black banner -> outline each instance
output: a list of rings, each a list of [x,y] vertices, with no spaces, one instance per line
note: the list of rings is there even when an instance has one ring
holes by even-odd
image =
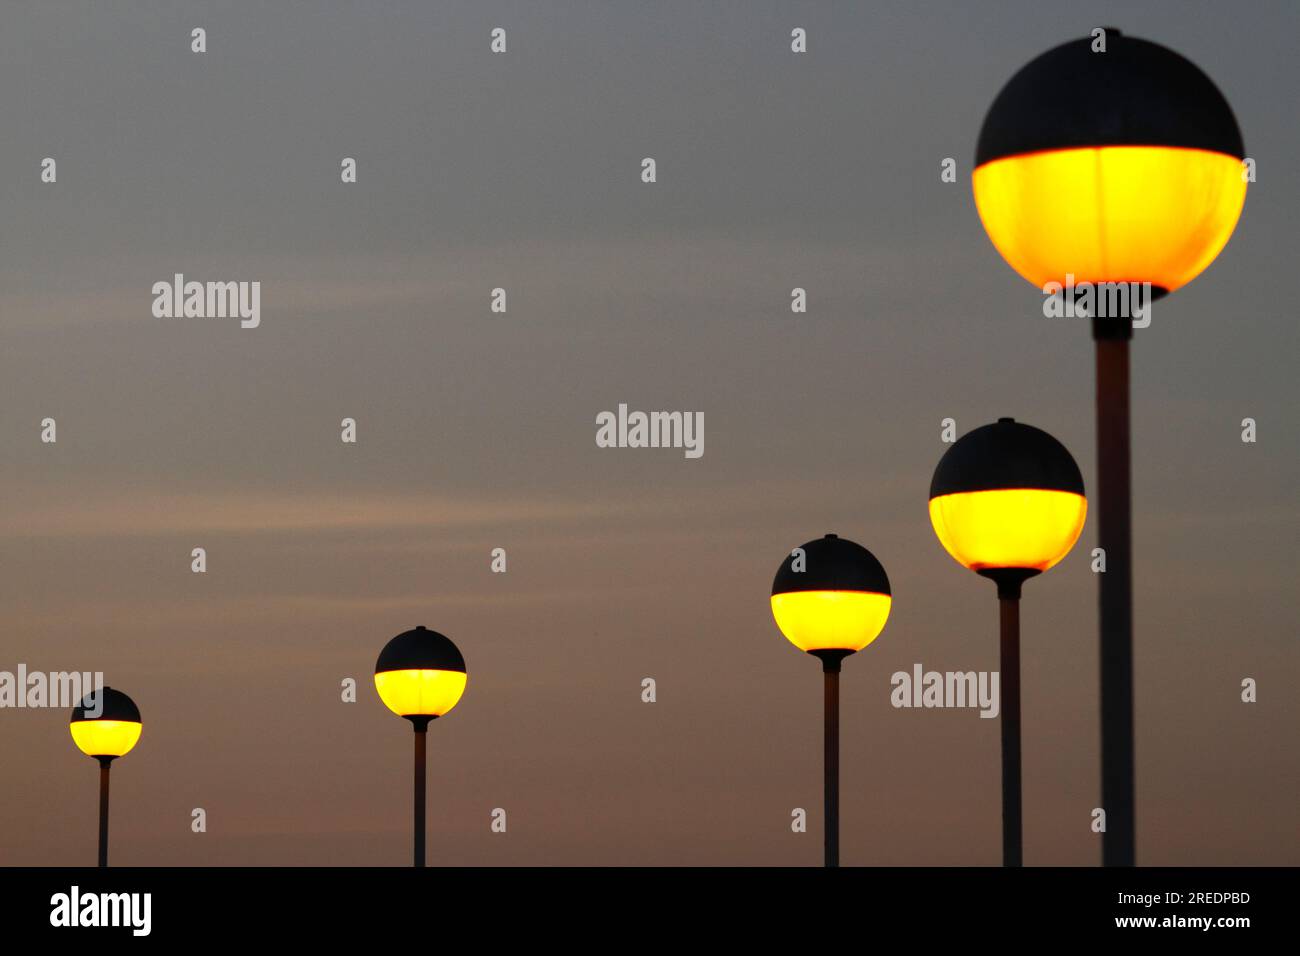
[[[807,925],[812,913],[845,919],[847,931],[862,938],[987,939],[991,930],[1004,939],[1093,936],[1169,941],[1205,938],[1228,945],[1256,931],[1278,933],[1288,921],[1283,914],[1295,885],[1294,869],[981,869],[975,868],[821,869],[323,869],[276,868],[150,869],[13,869],[0,871],[3,923],[7,940],[36,934],[68,938],[73,945],[138,939],[308,942],[426,932],[431,948],[449,932],[476,929],[489,940],[528,928],[577,940],[596,928],[629,939],[724,928],[732,938],[763,942],[770,931]]]

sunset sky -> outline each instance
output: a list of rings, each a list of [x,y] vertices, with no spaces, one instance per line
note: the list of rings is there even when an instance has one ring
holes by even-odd
[[[767,603],[773,575],[790,548],[831,531],[867,546],[889,571],[895,603],[883,635],[843,667],[841,854],[844,865],[997,864],[1000,852],[998,723],[970,710],[894,710],[889,675],[900,671],[998,668],[995,588],[954,563],[930,530],[926,499],[945,417],[962,433],[1008,414],[1053,433],[1095,489],[1092,346],[1086,321],[1043,318],[1041,295],[1003,263],[983,232],[970,193],[971,160],[983,113],[1011,73],[1045,49],[1106,24],[1174,48],[1207,71],[1232,105],[1258,172],[1233,239],[1204,276],[1161,302],[1133,345],[1138,860],[1141,864],[1300,864],[1294,816],[1300,783],[1297,612],[1296,260],[1300,257],[1295,3],[760,3],[189,3],[20,5],[0,28],[0,443],[0,670],[100,670],[141,707],[143,738],[113,769],[112,857],[116,865],[406,865],[410,850],[410,727],[382,707],[370,676],[384,642],[419,623],[452,637],[469,666],[465,699],[429,732],[429,864],[818,864],[821,859],[821,673],[775,629]],[[1100,800],[1094,524],[1067,559],[1025,587],[1022,615],[1025,863],[1096,865],[1101,851],[1089,817]],[[72,745],[66,710],[0,710],[0,865],[93,863],[97,768]],[[152,284],[173,277],[261,282],[261,322],[152,316]],[[597,448],[596,416],[619,407],[704,413],[705,451]],[[808,54],[790,53],[791,28],[808,30]],[[507,29],[508,53],[489,53],[491,28]],[[791,314],[791,288],[807,288],[808,313]],[[508,313],[489,312],[492,288],[508,290]],[[207,549],[208,573],[190,573],[192,548]],[[357,158],[358,182],[340,183],[342,158]],[[809,833],[790,832],[795,807],[809,810]],[[357,419],[357,444],[339,441],[342,418]],[[958,183],[940,182],[943,158],[958,160]],[[1258,703],[1239,702],[1245,677],[1258,680]],[[40,182],[42,158],[57,159],[57,183]],[[193,27],[207,29],[207,53],[190,52]],[[642,158],[656,158],[658,182],[641,183]],[[45,417],[57,419],[57,444],[40,442]],[[1240,441],[1244,417],[1257,419],[1258,442]],[[488,830],[496,807],[507,810],[507,834]],[[489,571],[496,547],[507,549],[508,573]],[[339,700],[345,677],[358,681],[357,703]],[[190,832],[196,807],[207,810],[208,833]]]

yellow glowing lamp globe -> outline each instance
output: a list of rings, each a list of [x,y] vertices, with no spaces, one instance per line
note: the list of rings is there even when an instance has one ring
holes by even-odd
[[[467,681],[466,665],[460,651],[450,639],[422,626],[395,636],[381,651],[375,667],[375,685],[381,700],[395,715],[414,720],[442,717],[455,707],[463,694]]]
[[[1244,146],[1233,112],[1212,81],[1191,62],[1163,46],[1106,29],[1105,52],[1094,52],[1094,37],[1057,46],[1025,66],[1004,87],[990,109],[980,132],[973,175],[974,198],[984,227],[999,253],[1020,275],[1040,288],[1052,282],[1150,282],[1156,294],[1173,291],[1191,281],[1213,261],[1232,235],[1245,199]]]
[[[70,732],[76,746],[85,754],[104,760],[111,760],[123,756],[134,748],[141,735],[142,725],[139,709],[129,696],[106,685],[98,691],[92,691],[71,711]]]
[[[1045,571],[1059,562],[1075,544],[1084,526],[1087,506],[1081,474],[1069,451],[1049,433],[1005,417],[994,424],[975,429],[952,445],[938,464],[931,483],[929,509],[932,525],[943,547],[962,566],[997,579],[997,572],[1010,569],[1020,572],[1022,578]]]
[[[889,614],[892,598],[888,577],[877,559],[865,548],[851,541],[829,534],[793,550],[782,564],[775,577],[771,595],[771,607],[776,624],[786,638],[800,650],[813,654],[829,653],[852,654],[867,646],[882,632]]]

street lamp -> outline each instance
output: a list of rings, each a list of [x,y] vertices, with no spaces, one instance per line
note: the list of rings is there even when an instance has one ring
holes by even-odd
[[[843,659],[870,644],[884,628],[892,602],[889,580],[881,564],[867,549],[851,541],[829,534],[793,550],[778,570],[772,587],[771,608],[778,628],[794,646],[821,659],[824,675],[824,859],[826,867],[837,867],[839,854],[839,675]]]
[[[929,508],[932,525],[945,550],[960,564],[996,582],[1000,609],[1000,636],[1003,866],[1022,866],[1019,611],[1022,582],[1057,564],[1073,546],[1083,529],[1087,507],[1080,471],[1067,449],[1047,432],[1003,417],[996,423],[975,429],[953,444],[940,460],[931,482]]]
[[[426,737],[428,723],[452,710],[461,697],[467,682],[466,666],[460,651],[450,639],[439,633],[420,626],[396,636],[385,645],[377,660],[374,677],[377,691],[384,704],[396,714],[411,721],[415,734],[414,757],[414,867],[425,867]]]
[[[1015,74],[995,99],[980,132],[973,175],[974,198],[990,240],[1014,270],[1042,289],[1050,283],[1150,283],[1153,298],[1175,291],[1201,273],[1225,246],[1240,216],[1246,189],[1243,140],[1230,107],[1210,79],[1191,62],[1165,47],[1106,28],[1104,38],[1074,40],[1042,54]],[[1129,368],[1132,304],[1117,315],[1095,315],[1098,534],[1108,564],[1100,579],[1100,612],[1102,799],[1107,818],[1102,848],[1104,865],[1135,864]]]
[[[98,761],[100,769],[99,809],[98,867],[107,867],[107,854],[110,770],[111,762],[132,750],[140,738],[142,725],[139,709],[129,695],[104,685],[99,691],[93,691],[72,709],[70,721],[71,736],[80,750]]]

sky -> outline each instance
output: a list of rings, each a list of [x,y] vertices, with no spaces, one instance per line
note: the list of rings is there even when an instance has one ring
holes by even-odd
[[[1178,50],[1210,74],[1233,107],[1258,172],[1233,239],[1203,276],[1161,303],[1132,343],[1138,862],[1153,865],[1298,864],[1297,477],[1294,263],[1300,254],[1294,3],[738,3],[57,3],[10,9],[0,36],[0,444],[0,671],[97,670],[141,707],[142,742],[113,768],[111,860],[118,865],[406,865],[410,846],[410,729],[379,703],[370,675],[386,640],[420,623],[452,637],[469,665],[465,699],[429,732],[429,862],[434,865],[819,865],[821,858],[821,674],[777,632],[767,604],[773,574],[790,548],[831,531],[860,542],[888,569],[895,603],[882,637],[843,665],[841,856],[846,865],[993,865],[1000,861],[999,724],[970,710],[896,710],[889,701],[894,671],[998,668],[994,587],[951,561],[931,532],[925,503],[946,417],[961,433],[1009,414],[1058,436],[1095,488],[1092,349],[1086,322],[1042,317],[1040,294],[1007,267],[984,235],[970,193],[971,158],[983,113],[1014,70],[1047,48],[1110,24]],[[1100,798],[1094,521],[1070,556],[1026,587],[1022,610],[1025,863],[1095,866],[1101,851],[1090,817]],[[72,746],[65,709],[0,710],[0,865],[84,865],[95,854],[96,765]],[[178,273],[192,279],[261,282],[261,321],[154,318],[151,286]],[[619,407],[703,412],[705,452],[596,447],[596,415]],[[808,312],[791,313],[792,288],[807,289]],[[808,53],[790,52],[793,28],[807,30]],[[339,441],[343,417],[356,419],[357,443]],[[489,52],[494,27],[506,29],[507,53]],[[357,182],[341,183],[342,158],[356,158]],[[808,833],[791,832],[795,808],[809,811]],[[1239,700],[1246,677],[1259,682],[1256,704]],[[490,571],[492,549],[506,549],[507,573]],[[207,52],[191,52],[192,28],[206,29]],[[496,287],[508,290],[504,315],[488,308]],[[57,160],[57,182],[40,181],[43,158]],[[1258,441],[1240,441],[1244,417],[1257,420]],[[57,420],[57,443],[40,441],[44,418]],[[193,548],[206,549],[207,572],[191,573]],[[939,178],[946,157],[957,159],[957,183]],[[657,182],[641,182],[643,158],[655,158]]]

